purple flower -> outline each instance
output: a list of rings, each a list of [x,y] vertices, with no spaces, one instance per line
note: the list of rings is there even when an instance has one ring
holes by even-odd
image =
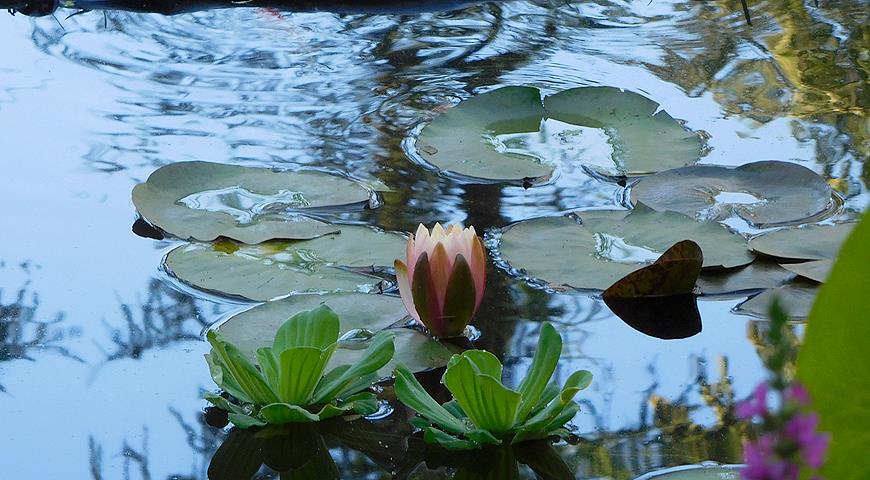
[[[814,468],[819,468],[823,464],[830,437],[829,434],[820,434],[816,432],[819,420],[817,413],[797,414],[788,421],[784,427],[783,432],[785,436],[798,444],[802,455],[807,465]]]
[[[746,465],[740,472],[743,480],[797,480],[799,475],[799,466],[778,457],[775,452],[775,446],[777,442],[777,438],[771,434],[762,435],[756,442],[744,442],[744,458]]]
[[[767,413],[767,406],[766,401],[768,393],[768,387],[766,383],[761,383],[755,389],[751,398],[737,404],[735,408],[735,412],[738,418],[742,420],[750,419],[756,416],[761,416]]]
[[[799,382],[795,382],[785,390],[785,397],[786,401],[791,402],[803,407],[809,405],[810,401],[809,393],[807,391]]]

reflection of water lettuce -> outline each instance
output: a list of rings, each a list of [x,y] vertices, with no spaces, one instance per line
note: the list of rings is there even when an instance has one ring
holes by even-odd
[[[551,324],[543,323],[536,352],[527,375],[516,391],[501,384],[502,364],[493,354],[480,350],[469,350],[453,357],[448,365],[442,381],[455,399],[441,406],[431,397],[408,369],[400,365],[395,370],[396,379],[395,390],[400,401],[417,411],[422,416],[412,422],[424,430],[424,439],[429,443],[436,443],[450,450],[464,450],[480,448],[485,445],[501,445],[505,440],[513,444],[529,440],[555,436],[565,436],[568,432],[563,427],[579,410],[579,405],[572,398],[591,383],[592,374],[584,370],[574,372],[561,389],[556,383],[549,383],[558,362],[562,348],[562,339]]]
[[[292,317],[278,329],[272,347],[260,347],[256,352],[258,367],[249,361],[239,349],[212,331],[207,335],[213,351],[206,356],[214,381],[239,402],[233,402],[214,394],[205,395],[208,401],[229,412],[229,421],[241,428],[271,424],[302,423],[315,422],[351,412],[367,415],[377,411],[376,395],[368,390],[378,379],[377,371],[392,359],[394,351],[393,333],[381,332],[376,335],[360,360],[353,364],[340,365],[327,373],[326,368],[339,343],[339,317],[325,305],[315,309],[298,313]]]

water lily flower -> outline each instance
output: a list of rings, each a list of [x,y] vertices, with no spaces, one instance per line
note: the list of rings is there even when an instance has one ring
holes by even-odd
[[[466,228],[456,225],[449,225],[446,229],[437,223],[430,232],[422,223],[408,241],[406,256],[407,264],[397,259],[394,263],[401,297],[409,314],[436,337],[443,338],[461,335],[479,308],[484,295],[486,258],[483,246],[473,227]]]

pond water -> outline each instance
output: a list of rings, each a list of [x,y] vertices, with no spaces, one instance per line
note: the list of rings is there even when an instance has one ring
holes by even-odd
[[[0,201],[0,471],[5,479],[204,479],[213,455],[228,433],[204,424],[202,392],[213,388],[205,361],[204,328],[250,305],[199,292],[179,284],[159,269],[162,257],[179,242],[143,238],[130,231],[136,216],[130,190],[159,166],[191,159],[250,166],[327,167],[389,188],[380,207],[352,218],[390,230],[412,232],[418,222],[464,222],[485,232],[527,218],[579,209],[619,208],[625,203],[623,187],[577,168],[564,168],[549,183],[534,187],[475,184],[428,170],[409,150],[420,126],[462,99],[505,85],[532,85],[547,94],[579,86],[614,86],[644,94],[706,139],[701,163],[735,166],[767,158],[795,162],[824,176],[844,200],[832,220],[855,218],[867,206],[870,88],[870,10],[864,0],[752,2],[752,26],[746,24],[739,2],[621,1],[570,2],[541,0],[486,3],[448,12],[395,15],[296,13],[264,8],[238,8],[165,16],[141,13],[59,10],[54,18],[0,15],[0,137],[3,151]],[[758,354],[763,321],[733,311],[747,296],[701,298],[702,333],[683,340],[663,340],[642,334],[617,319],[595,294],[553,292],[533,286],[490,264],[488,295],[476,322],[482,346],[504,358],[507,384],[516,385],[530,363],[541,320],[554,321],[566,341],[557,380],[580,368],[594,372],[595,382],[581,397],[582,411],[573,422],[582,441],[554,447],[578,478],[632,479],[654,469],[701,462],[738,463],[742,453],[730,401],[745,397],[764,375]],[[330,436],[326,445],[343,478],[389,478],[397,459]],[[395,475],[401,478],[461,478],[467,468],[429,463]],[[188,199],[206,208],[230,194],[240,210],[263,203],[256,197],[213,191],[208,197]],[[534,150],[554,156],[551,142],[526,136],[493,139],[508,150],[535,140]],[[400,410],[381,423],[379,431],[401,434]],[[747,194],[728,192],[718,200],[748,204]],[[747,234],[759,231],[731,218],[727,223]],[[593,136],[591,149],[607,150],[606,140]],[[565,129],[555,122],[544,130],[558,137]],[[265,466],[259,478],[279,478]],[[524,465],[519,475],[534,478]]]

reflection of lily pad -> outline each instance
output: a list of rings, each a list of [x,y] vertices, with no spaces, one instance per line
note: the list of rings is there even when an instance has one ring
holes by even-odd
[[[717,295],[739,293],[778,287],[795,278],[794,274],[788,271],[778,264],[758,259],[752,263],[739,269],[705,272],[698,278],[697,285],[702,295]]]
[[[751,239],[749,243],[749,248],[756,252],[778,258],[797,260],[834,260],[841,246],[853,229],[856,223],[843,223],[829,226],[812,225],[795,228],[788,228],[757,236]]]
[[[665,171],[642,179],[631,188],[631,199],[633,203],[641,202],[656,210],[679,212],[695,218],[721,220],[736,215],[758,227],[764,227],[801,222],[828,212],[832,204],[831,189],[824,179],[809,169],[793,163],[776,161],[763,161],[748,164],[735,168],[716,166],[692,166]]]
[[[253,359],[255,350],[271,343],[277,329],[282,323],[299,311],[310,309],[325,303],[337,313],[341,321],[341,333],[351,338],[342,343],[331,359],[329,369],[344,363],[353,363],[363,352],[373,334],[405,318],[407,314],[401,300],[397,297],[379,294],[348,293],[321,295],[299,295],[261,304],[232,317],[217,327],[219,333]],[[416,330],[408,328],[392,328],[396,335],[394,341],[396,350],[393,361],[382,369],[385,376],[389,374],[396,362],[401,362],[417,371],[443,366],[454,352],[453,346],[449,347]]]
[[[303,214],[313,209],[362,207],[368,205],[371,193],[359,183],[338,176],[316,171],[293,172],[201,162],[182,162],[165,166],[152,173],[147,182],[137,185],[133,191],[133,202],[140,214],[151,223],[179,238],[211,241],[221,236],[252,244],[272,239],[309,239],[338,231],[337,227]]]
[[[543,217],[520,222],[507,228],[500,239],[499,248],[502,260],[526,275],[547,283],[554,288],[562,287],[603,290],[629,273],[653,261],[674,243],[687,239],[696,242],[703,250],[703,267],[734,267],[750,263],[754,257],[746,250],[744,238],[733,234],[716,222],[697,222],[681,214],[670,212],[656,212],[639,204],[633,211],[598,211],[578,212],[583,224],[570,217]]]
[[[563,91],[542,100],[538,89],[529,87],[506,87],[469,98],[436,119],[423,129],[416,143],[416,150],[424,160],[443,171],[481,180],[534,183],[547,180],[559,162],[570,162],[588,166],[607,175],[616,176],[647,173],[694,163],[700,155],[701,142],[698,136],[688,131],[659,107],[657,103],[639,94],[610,87],[583,87]],[[598,152],[587,138],[604,138],[608,152]],[[558,123],[558,133],[552,133],[547,123]]]
[[[169,252],[164,261],[165,268],[182,281],[203,290],[260,301],[269,300],[292,293],[309,292],[340,292],[371,291],[381,282],[379,278],[359,273],[370,267],[388,267],[405,248],[405,239],[397,234],[376,231],[367,227],[342,225],[340,234],[332,234],[310,240],[290,242],[269,242],[257,245],[243,245],[227,242],[212,244],[192,244],[180,246]]]
[[[801,263],[789,264],[783,264],[782,268],[801,276],[815,281],[821,283],[825,281],[829,274],[833,266],[834,260],[816,260]]]
[[[819,288],[814,285],[806,285],[802,284],[791,284],[767,290],[747,300],[739,305],[735,311],[761,318],[768,318],[770,307],[774,299],[778,298],[785,312],[794,320],[803,320],[808,317]]]

